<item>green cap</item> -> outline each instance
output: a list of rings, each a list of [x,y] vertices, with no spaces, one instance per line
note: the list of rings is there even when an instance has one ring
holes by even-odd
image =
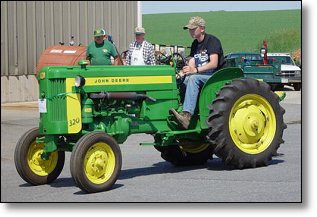
[[[97,36],[101,36],[106,35],[106,31],[103,29],[98,29],[94,31],[94,36],[96,37]]]

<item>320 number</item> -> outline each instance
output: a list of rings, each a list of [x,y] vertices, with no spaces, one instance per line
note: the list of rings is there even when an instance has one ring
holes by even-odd
[[[69,125],[70,127],[75,125],[78,124],[79,124],[80,120],[80,118],[75,118],[70,120],[69,121]]]

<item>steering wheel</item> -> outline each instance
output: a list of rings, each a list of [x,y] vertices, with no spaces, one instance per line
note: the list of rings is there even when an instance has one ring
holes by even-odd
[[[181,72],[182,68],[186,65],[186,61],[184,57],[179,53],[174,53],[171,55],[166,55],[163,53],[159,51],[158,50],[155,54],[157,64],[164,65],[171,65],[175,64],[176,72],[176,81],[178,86],[182,84],[184,82],[185,78],[185,76],[183,76]]]
[[[180,54],[178,53],[174,53],[170,56],[169,57],[169,62],[173,62],[175,64],[176,72],[176,82],[179,87],[182,83],[183,83],[185,79],[185,75],[183,75],[182,70],[182,68],[186,65],[186,61],[184,57]]]
[[[169,57],[160,51],[155,51],[155,57],[157,66],[158,65],[168,65],[169,63],[168,58]]]
[[[185,59],[181,54],[177,53],[173,53],[171,57],[172,57],[176,64],[176,68],[178,72],[179,71],[186,65],[186,61]]]

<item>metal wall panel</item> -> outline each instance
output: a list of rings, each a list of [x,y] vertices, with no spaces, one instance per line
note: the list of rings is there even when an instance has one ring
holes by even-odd
[[[41,54],[45,49],[46,48],[45,43],[45,35],[44,16],[44,2],[36,2],[35,5],[35,16],[36,40],[36,60],[38,60]],[[48,32],[47,34],[49,34]]]
[[[27,44],[27,71],[23,73],[33,72],[35,70],[37,61],[36,57],[37,51],[36,47],[37,43],[36,38],[36,29],[35,10],[35,2],[33,1],[29,1],[27,2],[26,3],[26,12],[27,10],[26,16],[27,36],[26,34]]]
[[[134,40],[134,29],[137,25],[137,1],[125,1],[121,2],[117,1],[1,1],[1,76],[17,76],[34,74],[37,61],[44,50],[49,46],[56,45],[60,42],[64,42],[68,44],[72,35],[74,36],[76,46],[79,43],[86,46],[93,40],[93,31],[97,28],[105,28],[107,32],[112,35],[119,52],[125,51],[130,43]]]
[[[8,75],[9,70],[8,67],[9,64],[8,59],[8,33],[8,19],[7,21],[8,6],[7,2],[5,2],[1,1],[1,75]]]
[[[17,2],[17,24],[16,22],[17,30],[16,32],[17,36],[17,41],[16,39],[17,45],[17,64],[18,72],[17,70],[18,75],[28,74],[27,73],[27,62],[28,58],[27,53],[27,32],[26,27],[27,29],[26,18],[26,2]]]
[[[16,23],[16,12],[17,14],[16,7],[16,2],[9,2],[8,0],[8,11],[7,15],[8,15],[7,19],[8,23],[7,34],[7,42],[5,41],[4,43],[8,43],[8,74],[11,75],[17,75],[17,39],[16,30],[17,32]],[[11,15],[15,14],[14,15],[14,16]]]

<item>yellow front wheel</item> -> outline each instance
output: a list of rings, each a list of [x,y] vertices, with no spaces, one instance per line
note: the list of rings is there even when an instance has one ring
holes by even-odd
[[[91,132],[91,133],[84,135],[76,144],[73,151],[71,156],[70,165],[72,176],[76,184],[84,191],[90,193],[104,191],[109,190],[113,185],[117,179],[119,175],[121,170],[122,160],[121,152],[119,147],[116,141],[111,137],[103,132]]]
[[[44,150],[44,144],[36,143],[36,138],[40,136],[38,128],[33,128],[25,133],[20,139],[16,146],[14,158],[16,168],[19,174],[24,180],[30,184],[35,185],[47,184],[55,180],[60,174],[63,168],[65,159],[65,155],[64,151],[58,151],[51,153],[48,160],[44,160],[41,156]]]

